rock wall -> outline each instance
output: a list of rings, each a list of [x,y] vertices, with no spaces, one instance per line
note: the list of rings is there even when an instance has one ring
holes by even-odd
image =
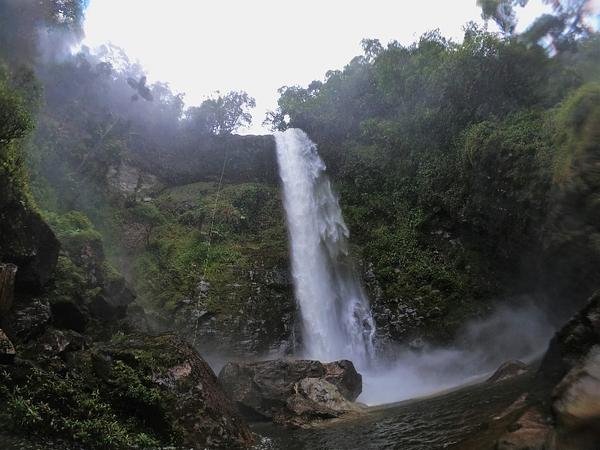
[[[269,135],[229,135],[225,136],[208,136],[204,139],[188,146],[178,147],[176,154],[170,149],[161,149],[153,156],[135,154],[131,155],[133,164],[161,178],[171,185],[177,185],[193,183],[199,181],[218,181],[222,172],[224,159],[227,160],[224,175],[224,181],[232,183],[245,182],[256,182],[277,183],[278,175],[274,138]]]
[[[595,450],[600,448],[600,292],[596,292],[589,300],[586,306],[569,321],[553,338],[539,368],[532,390],[527,399],[528,408],[509,428],[508,432],[500,438],[497,444],[497,450]]]

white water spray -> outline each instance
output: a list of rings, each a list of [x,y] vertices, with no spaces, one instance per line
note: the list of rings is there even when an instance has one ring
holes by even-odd
[[[366,367],[373,352],[373,339],[375,328],[368,302],[349,255],[347,240],[349,233],[343,219],[340,207],[325,171],[325,165],[318,154],[316,146],[301,129],[290,129],[284,132],[275,134],[278,163],[283,187],[284,203],[290,237],[291,257],[296,299],[300,308],[302,323],[305,357],[327,361],[344,358],[352,360],[358,367]]]

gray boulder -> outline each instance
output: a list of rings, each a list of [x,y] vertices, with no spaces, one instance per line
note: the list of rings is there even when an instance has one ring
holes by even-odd
[[[249,363],[229,363],[223,367],[219,375],[219,379],[226,393],[235,403],[239,411],[246,417],[253,420],[270,420],[291,425],[304,426],[314,421],[334,418],[359,409],[353,402],[362,391],[362,376],[358,374],[350,361],[338,361],[326,364],[311,360],[279,359],[275,360]]]

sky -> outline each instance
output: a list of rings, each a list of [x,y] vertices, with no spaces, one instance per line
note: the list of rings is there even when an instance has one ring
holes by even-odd
[[[378,38],[384,44],[394,39],[407,45],[427,31],[439,28],[443,35],[460,41],[463,27],[468,21],[483,23],[475,0],[213,0],[91,0],[86,15],[84,44],[93,48],[109,42],[124,49],[131,59],[139,61],[148,73],[149,81],[166,81],[175,92],[184,92],[187,106],[200,104],[208,95],[217,91],[245,90],[256,99],[257,107],[253,112],[254,122],[246,133],[265,133],[261,126],[267,110],[276,109],[277,89],[285,85],[306,85],[316,79],[322,79],[329,69],[340,69],[355,56],[362,53],[360,43],[362,38]],[[540,0],[531,0],[526,8],[519,11],[519,28],[523,28],[547,9]]]

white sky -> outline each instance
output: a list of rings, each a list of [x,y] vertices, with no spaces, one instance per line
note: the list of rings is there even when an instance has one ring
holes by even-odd
[[[284,85],[306,85],[314,79],[323,79],[326,70],[341,69],[353,57],[362,53],[360,42],[362,38],[379,38],[384,44],[391,40],[397,40],[404,44],[411,43],[426,31],[439,28],[443,35],[458,40],[462,37],[462,25],[471,20],[482,23],[475,0],[169,0],[91,0],[85,23],[86,38],[84,43],[92,48],[110,42],[124,49],[132,60],[138,60],[147,71],[150,81],[161,80],[169,83],[174,91],[185,93],[186,105],[198,104],[213,91],[245,90],[257,100],[257,108],[253,111],[254,123],[248,132],[264,132],[261,127],[266,111],[276,107],[277,89]],[[532,0],[526,9],[519,11],[520,29],[544,11],[540,0]]]

